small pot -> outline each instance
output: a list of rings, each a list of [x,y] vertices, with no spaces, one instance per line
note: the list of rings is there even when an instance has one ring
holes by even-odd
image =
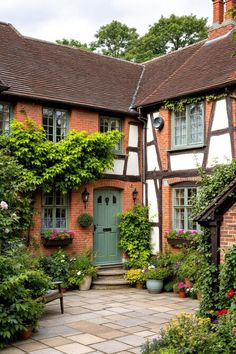
[[[85,276],[83,283],[80,284],[79,289],[82,291],[86,291],[90,289],[92,281],[92,276],[87,276],[86,278]]]
[[[21,340],[25,340],[29,339],[32,335],[33,328],[32,325],[28,325],[24,331],[20,332],[18,337],[20,341]]]
[[[143,289],[144,288],[144,284],[140,282],[136,282],[136,288],[139,289]]]
[[[179,298],[186,298],[186,294],[185,291],[179,291]]]

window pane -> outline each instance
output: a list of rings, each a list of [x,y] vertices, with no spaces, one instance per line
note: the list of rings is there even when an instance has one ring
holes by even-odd
[[[46,136],[48,140],[53,141],[53,110],[48,108],[44,108],[43,111],[43,128],[44,128],[46,132]]]
[[[175,112],[175,116],[174,133],[174,144],[177,145],[184,145],[187,143],[186,128],[186,119],[185,112]]]
[[[43,228],[53,228],[53,209],[51,208],[44,208],[43,218],[43,222],[42,224]]]
[[[184,189],[176,189],[175,192],[175,196],[174,205],[177,206],[183,206],[184,204]]]
[[[108,119],[107,119],[103,117],[100,119],[100,132],[105,133],[103,132],[107,132],[109,129]]]
[[[57,142],[61,140],[65,137],[67,133],[68,125],[67,111],[57,110],[56,110],[49,108],[43,108],[43,126],[46,132],[46,136],[48,140],[52,141]]]
[[[177,188],[173,190],[173,228],[176,229],[183,229],[188,230],[197,229],[197,223],[192,221],[192,216],[191,199],[193,195],[197,193],[197,188],[192,187],[194,188],[184,187],[186,188]]]
[[[121,121],[119,118],[107,117],[100,117],[100,132],[105,132],[110,131],[117,130],[121,131]],[[121,151],[122,149],[122,140],[120,140],[118,144],[116,146],[114,150],[117,151]]]
[[[176,208],[175,211],[175,217],[174,224],[176,229],[183,229],[185,228],[184,223],[185,217],[184,219],[185,214],[184,212],[184,208]]]
[[[44,205],[47,206],[49,205],[53,205],[53,194],[51,193],[45,193],[44,196]]]
[[[0,106],[0,134],[4,133],[9,131],[10,119],[10,108],[9,104],[1,103]]]
[[[66,228],[66,209],[64,208],[56,208],[56,228]]]
[[[190,108],[190,132],[189,143],[194,144],[201,143],[203,140],[203,112],[202,105],[198,104],[200,105],[192,105]]]

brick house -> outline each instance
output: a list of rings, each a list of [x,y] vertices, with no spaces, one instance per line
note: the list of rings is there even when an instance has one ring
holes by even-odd
[[[190,196],[196,192],[198,178],[196,161],[209,172],[216,157],[220,163],[235,158],[236,142],[235,100],[236,62],[232,55],[235,50],[235,43],[231,36],[236,23],[226,11],[236,4],[234,0],[213,0],[213,25],[210,29],[208,39],[142,64],[138,64],[22,36],[11,24],[0,23],[0,132],[7,131],[12,117],[22,121],[27,115],[43,126],[50,141],[58,141],[66,135],[69,129],[86,130],[91,132],[119,129],[125,134],[115,152],[114,169],[107,171],[100,180],[84,185],[77,191],[71,191],[65,198],[55,191],[50,194],[38,192],[35,201],[35,224],[32,233],[40,240],[41,231],[50,228],[67,228],[76,232],[76,236],[72,244],[66,249],[79,252],[86,246],[92,247],[96,255],[95,264],[115,264],[121,262],[121,255],[118,247],[117,212],[129,210],[134,204],[133,191],[137,191],[137,203],[149,204],[153,224],[152,240],[154,252],[166,247],[164,234],[174,228],[190,229],[197,227],[192,220],[189,202]],[[182,112],[168,109],[164,102],[197,97],[197,103],[188,104]],[[83,231],[76,223],[79,214],[86,211],[94,215],[94,226]],[[85,188],[89,193],[89,200],[85,208],[81,195]],[[214,95],[214,100],[207,102],[206,97]]]

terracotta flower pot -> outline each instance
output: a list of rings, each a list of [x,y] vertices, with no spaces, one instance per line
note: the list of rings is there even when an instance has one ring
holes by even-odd
[[[186,294],[185,291],[179,291],[179,298],[186,298]]]
[[[143,289],[144,288],[144,284],[140,282],[137,282],[136,284],[136,288],[139,289]]]
[[[33,328],[32,325],[28,325],[26,329],[26,330],[23,331],[19,333],[19,340],[26,340],[30,338],[31,337]]]

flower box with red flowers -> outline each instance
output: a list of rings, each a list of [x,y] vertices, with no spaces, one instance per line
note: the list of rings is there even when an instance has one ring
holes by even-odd
[[[75,234],[73,231],[63,230],[48,230],[44,232],[41,237],[43,245],[46,247],[61,247],[66,246],[72,243]]]
[[[185,230],[182,229],[178,230],[173,230],[168,234],[166,234],[167,241],[171,246],[175,247],[186,246],[192,244],[196,239],[198,235],[198,232],[195,230]]]

